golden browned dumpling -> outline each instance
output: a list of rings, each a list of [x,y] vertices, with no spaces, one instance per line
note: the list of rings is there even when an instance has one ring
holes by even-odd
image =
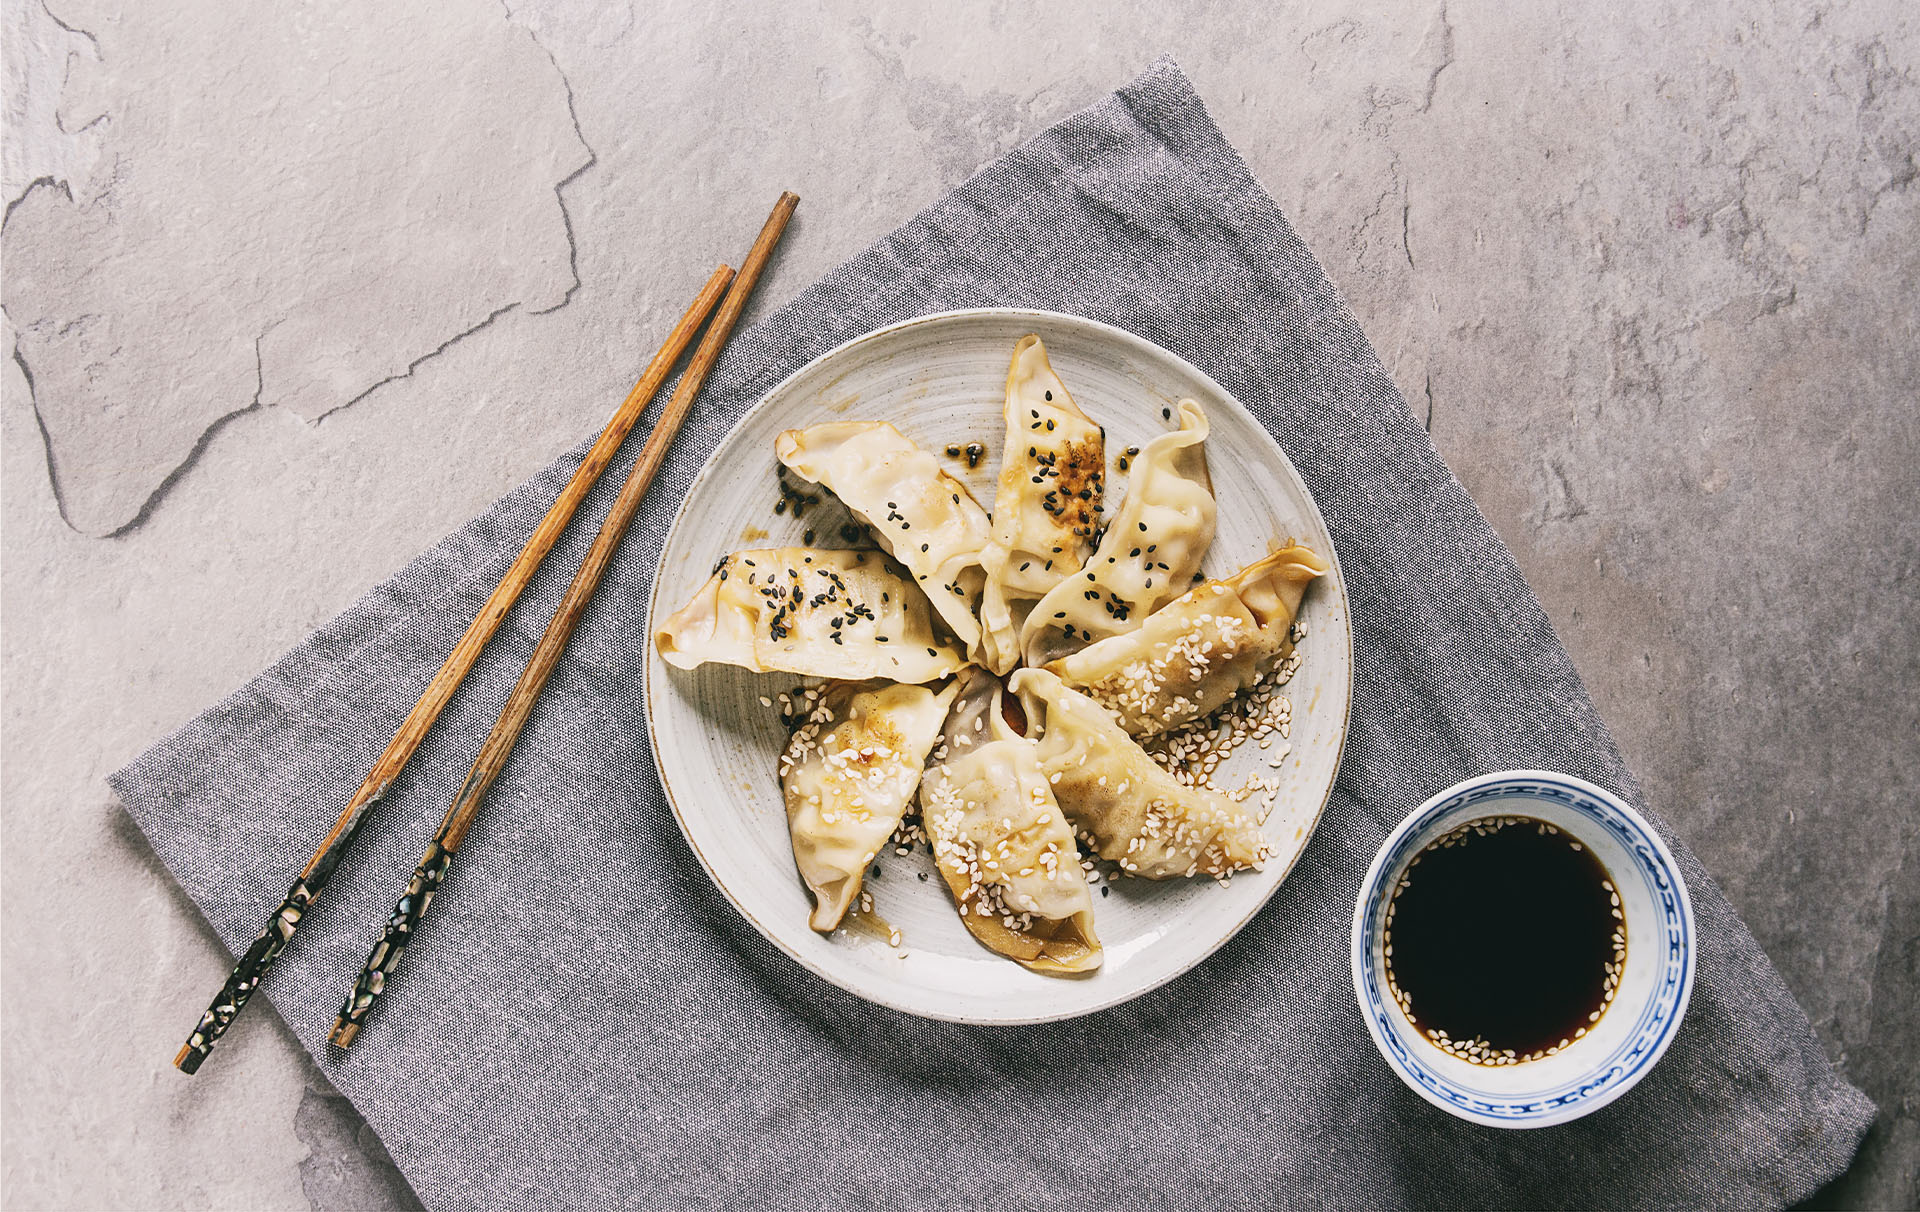
[[[1052,975],[1084,974],[1099,967],[1103,953],[1093,927],[1092,899],[1079,859],[1075,838],[1041,771],[1035,746],[1009,728],[1001,712],[1001,687],[998,679],[975,666],[970,672],[944,728],[942,745],[921,784],[922,816],[938,868],[967,929],[982,945],[1033,970]]]
[[[1179,404],[1180,428],[1149,441],[1134,462],[1128,493],[1084,569],[1056,586],[1030,611],[1020,639],[1026,664],[1037,667],[1101,639],[1138,629],[1152,612],[1189,589],[1215,533],[1216,509],[1204,447],[1210,424],[1198,403],[1187,399]]]
[[[989,519],[961,482],[944,472],[933,455],[923,450],[886,422],[834,422],[783,432],[776,441],[776,457],[795,473],[830,490],[872,531],[878,542],[904,566],[928,596],[937,615],[969,651],[977,651],[980,637],[977,614],[985,578],[980,558],[991,537]]]
[[[992,539],[981,559],[987,576],[980,612],[983,663],[1003,676],[1021,661],[1019,633],[1033,607],[1048,591],[1081,569],[1092,546],[1102,509],[1105,456],[1103,431],[1078,408],[1050,364],[1045,347],[1037,336],[1027,335],[1016,344],[1007,377],[1004,402],[1005,438],[992,518]]]
[[[1269,857],[1269,849],[1257,822],[1246,816],[1232,800],[1210,789],[1185,785],[1155,763],[1101,706],[1044,669],[1023,669],[1011,681],[1026,713],[1030,734],[1038,733],[1039,767],[1075,828],[1092,838],[1095,852],[1131,874],[1158,879],[1204,874],[1218,878],[1255,865]]]
[[[818,695],[792,735],[779,767],[796,864],[817,905],[809,922],[816,931],[829,932],[836,928],[860,891],[865,872],[914,800],[928,753],[933,749],[957,689],[957,681],[938,691],[917,684],[832,683]]]
[[[934,632],[928,600],[913,583],[900,576],[879,552],[794,548],[745,550],[726,557],[691,602],[666,620],[654,637],[663,661],[686,670],[714,660],[762,672],[777,671],[830,678],[927,682],[951,675],[966,663],[964,654]]]
[[[1328,564],[1304,546],[1293,545],[1265,557],[1228,578],[1206,581],[1148,617],[1138,630],[1107,638],[1049,664],[1046,668],[1114,713],[1136,739],[1157,735],[1212,713],[1291,652],[1290,629],[1308,585],[1327,571]]]

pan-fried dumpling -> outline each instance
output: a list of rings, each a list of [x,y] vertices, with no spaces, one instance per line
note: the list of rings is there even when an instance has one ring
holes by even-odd
[[[714,660],[761,672],[778,671],[820,677],[924,683],[952,674],[965,664],[964,654],[936,635],[925,595],[876,552],[801,548],[744,550],[725,557],[694,599],[657,629],[655,641],[663,661],[686,670]]]
[[[1092,898],[1080,864],[1076,840],[1042,773],[1034,745],[1010,729],[1002,713],[1002,689],[998,680],[977,667],[970,671],[944,728],[943,746],[921,783],[922,816],[938,868],[968,931],[987,948],[1039,973],[1061,975],[1091,972],[1101,964],[1102,950],[1093,928]]]
[[[1275,552],[1225,579],[1206,581],[1148,617],[1139,629],[1102,640],[1045,666],[1068,685],[1083,692],[1116,715],[1129,734],[1141,739],[1171,730],[1214,711],[1292,651],[1289,631],[1307,586],[1329,568],[1325,561],[1304,546],[1294,545]]]
[[[1051,366],[1041,338],[1028,334],[1016,342],[1005,387],[1005,441],[992,518],[992,540],[981,558],[987,578],[980,610],[982,660],[996,673],[1005,674],[1020,662],[1019,632],[1035,602],[1081,567],[1092,546],[1102,506],[1105,459],[1103,431],[1078,408]]]
[[[933,749],[959,684],[953,681],[940,691],[917,685],[836,682],[828,685],[790,738],[779,767],[796,864],[816,903],[809,925],[822,933],[834,931],[859,892],[867,868],[897,826],[916,793],[928,753]]]
[[[1214,790],[1184,785],[1153,761],[1101,706],[1044,669],[1024,669],[1015,674],[1011,683],[1025,710],[1031,735],[1038,728],[1039,764],[1059,802],[1076,828],[1092,838],[1097,856],[1117,862],[1127,873],[1158,879],[1204,874],[1218,878],[1264,861],[1271,853],[1258,824],[1243,814],[1235,803]]]
[[[1216,511],[1204,446],[1210,427],[1203,409],[1191,399],[1179,403],[1180,428],[1149,441],[1134,462],[1128,493],[1084,570],[1055,586],[1029,613],[1021,638],[1026,664],[1037,667],[1098,640],[1137,629],[1153,611],[1188,590],[1215,533]]]
[[[878,542],[910,572],[926,593],[939,617],[971,651],[979,644],[978,608],[985,577],[979,558],[990,539],[990,521],[964,485],[941,469],[936,459],[886,422],[834,422],[783,432],[776,441],[776,457],[795,473],[830,490],[873,532]]]

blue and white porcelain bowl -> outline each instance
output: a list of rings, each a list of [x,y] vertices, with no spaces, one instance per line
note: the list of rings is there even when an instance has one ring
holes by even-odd
[[[1485,1125],[1509,1128],[1545,1127],[1579,1118],[1622,1096],[1659,1060],[1675,1035],[1689,1002],[1694,968],[1694,924],[1690,901],[1672,856],[1648,823],[1615,795],[1576,777],[1538,770],[1515,770],[1484,775],[1453,786],[1421,805],[1389,835],[1363,879],[1352,930],[1351,961],[1354,984],[1366,1025],[1390,1068],[1420,1096],[1456,1116]],[[1479,819],[1515,815],[1545,820],[1588,847],[1611,874],[1628,927],[1625,969],[1613,1001],[1586,1035],[1551,1056],[1497,1068],[1475,1064],[1446,1053],[1411,1024],[1390,991],[1383,941],[1388,904],[1413,859],[1424,847],[1462,825]],[[1526,913],[1529,906],[1515,903],[1514,913]]]

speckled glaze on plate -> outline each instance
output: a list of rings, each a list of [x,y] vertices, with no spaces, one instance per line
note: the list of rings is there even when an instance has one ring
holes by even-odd
[[[1353,682],[1347,593],[1323,518],[1294,468],[1259,423],[1218,384],[1177,356],[1125,331],[1079,317],[1040,311],[991,309],[938,313],[889,326],[846,343],[797,371],[746,414],[715,450],[672,522],[653,585],[645,667],[647,719],[654,756],[670,805],[694,853],[727,898],[770,941],[816,974],[860,996],[908,1013],[967,1023],[1014,1024],[1069,1018],[1127,1001],[1184,973],[1231,938],[1273,894],[1304,847],[1331,792],[1346,733]],[[776,766],[786,738],[777,713],[758,701],[797,686],[799,678],[712,664],[689,672],[665,667],[651,643],[651,626],[691,598],[721,555],[742,548],[800,544],[810,528],[817,546],[849,546],[839,532],[848,515],[829,499],[797,519],[776,513],[774,439],[783,430],[831,420],[887,420],[932,452],[977,442],[985,451],[971,470],[963,458],[942,460],[990,509],[999,465],[1004,381],[1014,342],[1027,332],[1038,333],[1077,403],[1106,429],[1110,470],[1120,451],[1175,427],[1166,416],[1181,397],[1199,400],[1212,423],[1208,455],[1219,511],[1218,534],[1203,567],[1209,577],[1229,573],[1291,539],[1327,556],[1333,568],[1306,597],[1300,669],[1284,691],[1292,700],[1291,750],[1276,770],[1269,763],[1281,749],[1244,745],[1214,776],[1223,788],[1255,775],[1283,780],[1265,829],[1277,853],[1262,872],[1243,872],[1225,887],[1213,881],[1122,880],[1093,902],[1106,960],[1098,973],[1078,980],[1041,976],[986,951],[962,927],[928,855],[881,853],[879,877],[866,880],[878,914],[902,932],[901,946],[853,929],[822,937],[807,927],[810,899],[795,871]],[[1109,470],[1112,504],[1125,492],[1126,475]]]

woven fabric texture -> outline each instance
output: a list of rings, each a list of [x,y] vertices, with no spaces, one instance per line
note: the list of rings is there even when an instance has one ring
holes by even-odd
[[[1653,816],[1516,564],[1414,421],[1334,287],[1170,61],[1011,153],[738,337],[718,365],[383,1005],[349,1056],[326,1049],[332,1015],[588,544],[640,443],[629,442],[371,824],[263,991],[336,1083],[364,1113],[428,1207],[1024,1207],[1765,1206],[1797,1200],[1845,1167],[1874,1108],[1832,1070],[1803,1013],[1710,877],[1669,832],[1699,918],[1698,979],[1687,1019],[1666,1058],[1624,1099],[1570,1126],[1515,1133],[1466,1125],[1425,1104],[1393,1077],[1367,1037],[1351,989],[1345,948],[1358,880],[1389,828],[1430,793],[1472,774],[1516,766],[1562,770],[1603,784]],[[708,883],[663,802],[646,740],[640,682],[646,594],[665,524],[705,457],[740,415],[789,372],[849,337],[916,314],[975,305],[1065,310],[1122,326],[1181,354],[1234,392],[1278,438],[1324,509],[1351,590],[1357,672],[1350,738],[1334,796],[1305,855],[1266,909],[1206,964],[1131,1004],[1074,1021],[1023,1028],[972,1028],[900,1016],[822,983],[762,940]],[[114,777],[113,785],[170,870],[236,952],[254,934],[585,451],[585,442],[349,609],[247,686]]]

